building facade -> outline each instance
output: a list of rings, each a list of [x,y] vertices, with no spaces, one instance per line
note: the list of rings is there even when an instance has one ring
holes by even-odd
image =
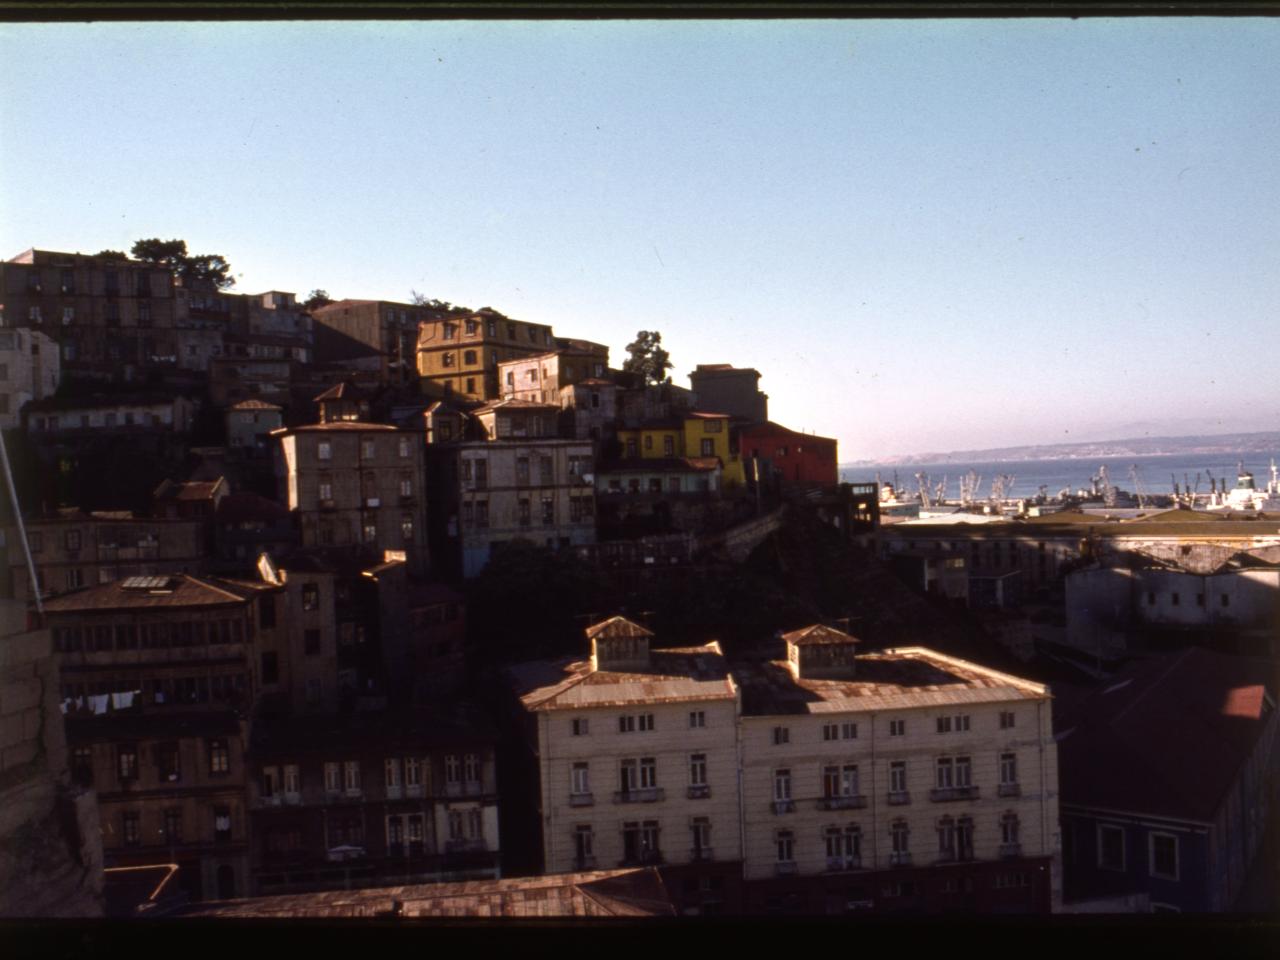
[[[454,314],[423,321],[418,330],[417,351],[417,367],[423,391],[429,396],[476,401],[493,401],[503,396],[499,378],[499,363],[545,353],[555,345],[550,325],[516,321],[488,308],[469,315]]]
[[[13,428],[20,425],[20,413],[27,403],[46,399],[54,394],[59,384],[61,373],[60,351],[56,342],[42,332],[29,328],[0,329],[0,427]]]

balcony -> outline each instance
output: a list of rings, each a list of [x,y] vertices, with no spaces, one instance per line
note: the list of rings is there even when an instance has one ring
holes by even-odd
[[[473,838],[471,839],[455,839],[446,841],[444,848],[447,854],[487,852],[487,841],[483,838]]]
[[[614,792],[614,803],[649,803],[663,800],[665,795],[663,788],[650,787],[625,791]]]
[[[688,787],[687,796],[690,799],[705,799],[711,797],[710,785],[692,785]]]
[[[451,781],[445,783],[445,794],[450,797],[478,795],[482,793],[482,784],[478,781]]]
[[[818,809],[824,810],[864,809],[867,805],[867,797],[859,795],[844,795],[819,798],[816,803]]]
[[[1021,858],[1021,844],[1018,842],[1000,843],[998,856],[1003,859]]]
[[[861,868],[861,864],[860,857],[846,856],[838,856],[834,857],[828,857],[826,863],[826,868],[828,872],[842,872]]]
[[[935,788],[930,791],[930,800],[934,802],[947,802],[978,799],[979,789],[975,786],[955,786],[953,787]]]
[[[709,862],[713,860],[713,852],[711,847],[698,847],[690,850],[689,857],[690,862]]]
[[[405,787],[405,796],[408,798],[423,798],[425,795],[425,791],[422,784],[412,784]]]
[[[1000,783],[997,788],[997,797],[1021,797],[1021,791],[1019,783]]]
[[[659,865],[664,861],[660,850],[650,850],[638,853],[634,856],[626,857],[620,862],[619,866],[624,867],[631,867],[651,865]]]
[[[911,801],[909,792],[905,791],[892,791],[887,794],[886,803],[891,806],[905,805],[909,805]]]
[[[583,793],[571,794],[569,798],[569,805],[572,807],[584,807],[594,805],[594,798],[591,792]]]
[[[889,862],[890,866],[909,866],[912,862],[911,854],[908,852],[891,852],[889,855]]]
[[[794,861],[780,861],[775,864],[776,875],[781,876],[795,876],[798,872],[798,864]]]
[[[386,793],[386,798],[389,800],[397,800],[402,798],[403,790],[400,785],[387,785],[385,789]]]
[[[772,813],[777,814],[795,813],[795,805],[793,800],[786,799],[784,800],[774,800],[772,803]]]

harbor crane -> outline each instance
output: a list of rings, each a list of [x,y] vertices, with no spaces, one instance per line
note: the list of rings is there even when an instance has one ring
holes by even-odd
[[[1144,494],[1138,474],[1138,466],[1134,463],[1129,470],[1129,476],[1134,485],[1140,509],[1145,509],[1145,501]]]
[[[959,479],[961,504],[965,506],[971,505],[975,499],[983,478],[972,469]]]
[[[1111,508],[1115,507],[1117,498],[1117,490],[1110,482],[1107,469],[1105,464],[1099,467],[1099,474],[1098,479],[1102,485],[1102,494],[1104,506]]]
[[[923,507],[927,508],[931,506],[930,493],[928,483],[928,475],[923,472],[917,472],[915,476],[918,486],[920,500]]]

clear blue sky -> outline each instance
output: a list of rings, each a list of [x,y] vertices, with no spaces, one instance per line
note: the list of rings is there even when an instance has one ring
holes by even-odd
[[[220,252],[232,262],[240,291],[325,289],[335,297],[408,299],[409,290],[554,325],[557,333],[607,342],[617,363],[637,329],[661,330],[681,385],[697,362],[757,367],[775,421],[840,439],[841,459],[958,448],[1161,433],[1272,429],[1280,420],[1280,323],[1280,22],[1269,19],[1118,19],[1114,20],[504,23],[0,24],[0,256],[34,247],[92,252],[152,236],[185,238],[192,252]]]

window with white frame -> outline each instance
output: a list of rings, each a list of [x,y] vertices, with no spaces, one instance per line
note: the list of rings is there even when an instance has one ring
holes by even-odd
[[[898,819],[891,822],[890,826],[891,842],[891,852],[899,859],[909,854],[910,829],[907,821],[903,819]]]
[[[850,739],[856,739],[858,735],[858,727],[856,722],[849,721],[841,722],[841,739],[849,740]]]
[[[791,783],[791,771],[787,768],[774,770],[774,798],[775,802],[788,801],[792,798]]]
[[[637,717],[637,726],[640,731],[654,731],[654,714],[649,713],[647,714],[642,714]]]
[[[324,440],[318,442],[317,447],[317,459],[327,461],[332,459],[332,449],[330,441]]]
[[[577,796],[585,796],[590,795],[589,762],[581,761],[573,763],[571,770],[571,794]]]
[[[651,757],[646,758],[641,758],[639,762],[639,767],[640,789],[651,789],[657,787],[656,778],[656,759]]]
[[[573,736],[584,736],[589,734],[589,718],[571,718],[571,732]]]
[[[711,848],[711,839],[710,835],[711,827],[710,819],[706,817],[695,817],[690,821],[691,847],[692,858],[696,860],[703,859],[709,855]]]
[[[574,855],[575,863],[579,868],[594,865],[594,833],[591,825],[577,825],[574,829]]]
[[[300,794],[300,772],[298,764],[286,764],[283,768],[283,780],[284,792],[288,795],[296,796]]]
[[[841,765],[831,764],[823,767],[823,796],[828,799],[845,797],[849,798],[858,796],[858,768],[856,764],[845,764]]]
[[[905,719],[894,719],[889,721],[889,736],[901,736],[905,735]]]
[[[408,458],[411,452],[410,439],[406,437],[398,438],[398,454],[400,458]]]
[[[410,788],[414,788],[422,786],[422,764],[420,758],[416,757],[409,757],[405,759],[405,785]]]
[[[999,715],[999,723],[1000,729],[1010,729],[1015,727],[1016,717],[1014,711],[1001,711]]]
[[[789,728],[784,726],[775,726],[773,730],[772,740],[775,745],[784,745],[789,743]]]
[[[954,785],[954,766],[953,759],[949,757],[944,757],[936,759],[935,776],[935,787],[940,790],[949,789]]]
[[[341,764],[337,762],[326,762],[324,765],[324,779],[326,792],[337,793],[342,790],[342,781]]]
[[[792,831],[782,830],[775,833],[777,863],[794,863],[795,857],[794,835]]]
[[[831,741],[839,740],[839,724],[835,723],[825,723],[822,728],[822,738],[824,742]]]
[[[889,765],[889,773],[890,793],[897,794],[905,794],[907,791],[907,770],[905,761],[892,761]]]
[[[398,791],[401,786],[401,764],[399,758],[386,758],[384,761],[385,785],[389,791],[395,790]]]
[[[480,773],[480,758],[478,754],[468,753],[463,757],[463,777],[465,782],[469,784],[474,784],[479,782],[481,778]]]
[[[705,786],[707,783],[707,762],[705,753],[690,754],[689,765],[689,782],[691,786]]]
[[[689,726],[691,729],[698,728],[704,728],[706,725],[706,718],[705,711],[701,710],[690,711],[689,718]]]
[[[999,757],[999,783],[1003,786],[1014,785],[1018,783],[1017,756],[1015,752],[1002,752]]]
[[[1019,815],[1012,811],[1006,811],[1002,816],[1000,821],[1001,839],[1002,846],[1011,847],[1018,845],[1020,841]]]
[[[942,817],[937,821],[938,849],[939,859],[948,861],[956,859],[956,841],[955,820],[950,817]]]
[[[635,731],[635,717],[632,715],[621,715],[618,719],[618,727],[620,733],[629,733]]]
[[[1110,824],[1097,824],[1097,856],[1098,866],[1103,869],[1122,871],[1126,869],[1125,842],[1125,832],[1123,827]]]
[[[359,761],[345,761],[343,766],[344,772],[344,784],[345,788],[348,793],[358,793],[361,789],[361,785],[360,766]]]
[[[461,765],[457,755],[450,754],[445,756],[445,772],[446,782],[450,784],[456,784],[461,782]]]
[[[961,788],[966,788],[971,786],[971,758],[967,756],[960,756],[955,758],[955,786]]]
[[[1148,834],[1148,849],[1149,875],[1155,878],[1177,881],[1179,878],[1179,846],[1178,837],[1173,834],[1153,831]]]

